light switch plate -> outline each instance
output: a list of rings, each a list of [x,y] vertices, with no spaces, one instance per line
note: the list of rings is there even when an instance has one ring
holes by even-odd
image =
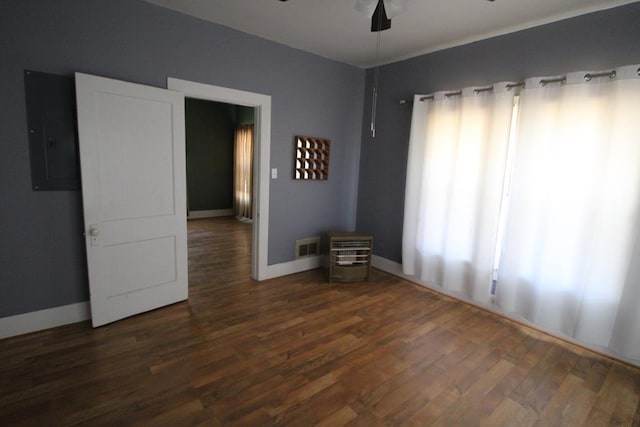
[[[271,171],[271,178],[273,179],[277,179],[277,177],[278,169],[276,168],[272,168]]]

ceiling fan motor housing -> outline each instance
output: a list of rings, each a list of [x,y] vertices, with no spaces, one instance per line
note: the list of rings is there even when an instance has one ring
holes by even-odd
[[[388,17],[385,8],[383,0],[379,0],[375,10],[372,16],[371,25],[371,31],[374,32],[386,30],[391,28],[391,21]]]

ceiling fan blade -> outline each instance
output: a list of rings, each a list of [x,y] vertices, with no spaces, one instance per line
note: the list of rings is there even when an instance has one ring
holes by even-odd
[[[376,8],[377,4],[377,0],[357,0],[356,4],[355,9],[365,14],[370,17],[372,16]]]
[[[388,18],[391,19],[405,12],[407,8],[406,4],[407,0],[384,0],[384,4],[386,12]]]

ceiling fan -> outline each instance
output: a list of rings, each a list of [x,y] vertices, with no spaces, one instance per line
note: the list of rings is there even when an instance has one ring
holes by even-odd
[[[355,8],[359,11],[368,15],[371,16],[371,31],[376,32],[386,30],[391,27],[391,18],[392,18],[406,11],[406,0],[357,0]]]

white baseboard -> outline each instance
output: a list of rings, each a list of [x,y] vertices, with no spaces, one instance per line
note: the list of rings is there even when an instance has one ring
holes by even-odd
[[[372,255],[372,266],[393,275],[404,279],[410,282],[447,296],[493,313],[535,330],[602,355],[616,359],[635,366],[640,367],[640,360],[626,358],[618,354],[607,348],[581,342],[561,332],[543,328],[531,322],[527,319],[515,313],[507,312],[494,304],[489,303],[485,304],[472,300],[465,295],[453,292],[437,287],[435,287],[421,281],[415,277],[406,275],[402,272],[402,265],[398,263],[379,256]]]
[[[0,319],[0,339],[2,339],[74,323],[91,319],[89,301],[87,301],[79,303],[32,312],[1,318]],[[319,255],[267,266],[267,279],[288,275],[317,268],[323,265],[324,256]]]
[[[207,210],[189,211],[186,219],[197,219],[217,217],[228,216],[233,216],[234,212],[233,209],[221,209],[217,210]]]
[[[1,318],[0,319],[0,339],[38,331],[90,319],[90,306],[88,301],[79,303],[58,307],[32,312]]]
[[[317,256],[312,256],[298,259],[293,261],[270,265],[267,266],[267,271],[265,279],[269,279],[292,274],[317,268],[323,265],[323,258],[322,254]]]
[[[401,264],[379,256],[373,255],[372,258],[372,266],[378,269],[402,278],[410,282],[429,289],[441,294],[460,300],[464,302],[509,318],[513,318],[513,317],[501,311],[500,308],[491,304],[485,304],[475,301],[463,294],[450,291],[439,287],[433,286],[427,283],[420,281],[417,277],[407,275],[403,273]],[[513,319],[519,322],[529,322],[525,319]]]

